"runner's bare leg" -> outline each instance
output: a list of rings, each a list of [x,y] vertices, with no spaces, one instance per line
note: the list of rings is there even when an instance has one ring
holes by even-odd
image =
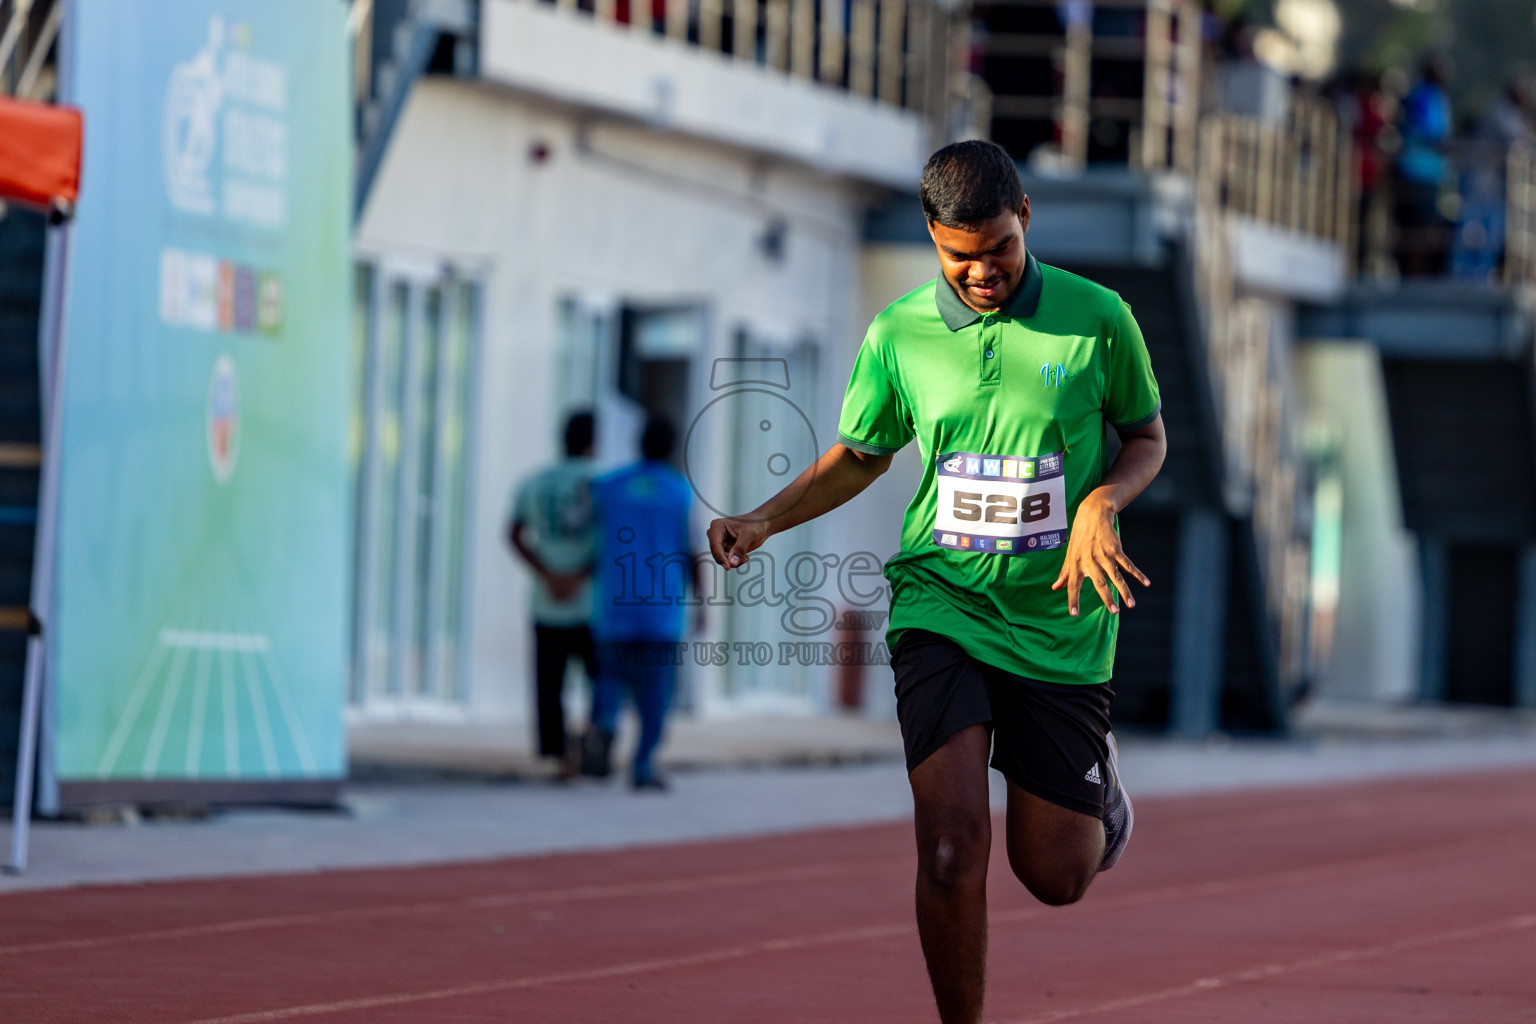
[[[1101,819],[1051,803],[1009,782],[1008,791],[1006,837],[1010,865],[1015,875],[1038,900],[1053,907],[1077,902],[1085,894],[1103,858],[1104,828]]]
[[[987,939],[986,879],[991,840],[991,820],[988,790],[989,732],[984,725],[976,725],[958,732],[909,774],[914,797],[918,861],[916,904],[920,938],[942,1024],[977,1024],[981,1021],[985,983]]]

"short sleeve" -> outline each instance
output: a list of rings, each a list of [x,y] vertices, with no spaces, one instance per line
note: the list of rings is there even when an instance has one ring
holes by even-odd
[[[1109,353],[1108,389],[1104,408],[1106,420],[1120,431],[1135,430],[1150,425],[1160,412],[1160,393],[1143,336],[1129,305],[1121,301],[1108,341]]]
[[[856,451],[874,455],[894,454],[911,441],[914,435],[909,411],[888,370],[867,338],[858,353],[845,395],[839,422],[840,441],[846,446]]]
[[[508,521],[513,524],[520,523],[528,524],[532,518],[534,502],[532,480],[527,480],[517,487],[508,506]]]

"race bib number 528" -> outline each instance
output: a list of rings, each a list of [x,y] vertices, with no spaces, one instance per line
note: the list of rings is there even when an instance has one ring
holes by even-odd
[[[1060,547],[1067,537],[1065,484],[1062,452],[1028,457],[956,452],[937,456],[937,508],[933,542],[951,549],[1006,554],[1015,554]]]

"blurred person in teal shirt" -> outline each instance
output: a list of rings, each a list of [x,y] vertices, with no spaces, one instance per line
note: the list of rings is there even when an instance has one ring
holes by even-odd
[[[526,479],[517,490],[510,515],[508,542],[534,572],[531,607],[535,637],[535,699],[540,757],[558,760],[563,778],[572,774],[567,758],[568,744],[563,701],[565,671],[572,657],[581,660],[589,679],[595,679],[594,656],[590,625],[592,610],[592,570],[595,538],[592,496],[594,417],[586,411],[571,415],[564,430],[565,457]]]

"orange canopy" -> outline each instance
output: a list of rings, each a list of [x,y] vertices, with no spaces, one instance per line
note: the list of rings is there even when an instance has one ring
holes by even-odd
[[[0,96],[0,198],[48,208],[57,199],[73,204],[78,196],[82,150],[83,118],[79,109],[20,101]]]

